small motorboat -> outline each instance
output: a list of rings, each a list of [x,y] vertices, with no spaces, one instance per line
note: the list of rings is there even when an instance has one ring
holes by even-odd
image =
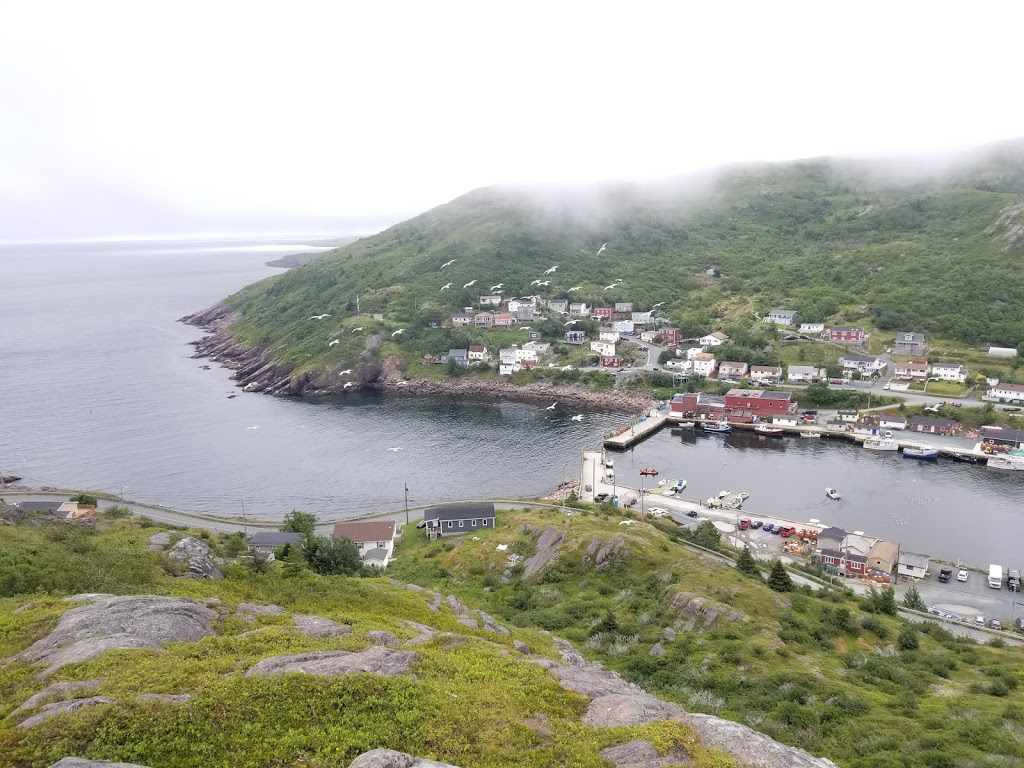
[[[654,469],[646,468],[640,468],[640,476],[658,476],[658,471]]]
[[[833,488],[826,488],[825,491],[826,497],[833,500],[841,500],[841,496],[837,490]]]
[[[702,431],[709,433],[724,434],[731,433],[732,428],[728,421],[722,420],[722,421],[711,423],[704,423],[701,425]]]
[[[809,432],[805,431],[800,433],[800,437],[805,438],[820,438],[822,433],[818,432]]]
[[[955,452],[950,455],[953,460],[960,462],[973,464],[977,464],[979,460],[978,457],[968,454]]]
[[[906,447],[903,451],[903,458],[912,459],[933,461],[939,459],[939,451],[929,446],[922,446],[917,448],[911,447]]]
[[[780,427],[771,426],[762,424],[757,426],[754,431],[758,434],[774,437],[781,437],[783,434],[783,429]]]
[[[675,484],[673,487],[676,493],[681,492],[687,487],[687,481],[684,479],[677,479]]]

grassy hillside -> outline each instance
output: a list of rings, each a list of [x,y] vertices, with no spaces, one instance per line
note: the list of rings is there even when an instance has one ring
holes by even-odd
[[[918,768],[1013,765],[1024,759],[1024,699],[1018,687],[1024,667],[1019,649],[987,647],[953,637],[933,623],[914,629],[895,617],[868,611],[863,600],[834,593],[778,593],[730,568],[673,544],[674,527],[636,522],[627,527],[617,515],[602,514],[568,518],[557,513],[522,512],[499,518],[497,529],[472,537],[431,542],[411,536],[402,545],[392,572],[401,578],[452,592],[515,624],[540,626],[568,639],[589,654],[662,698],[678,701],[688,708],[744,722],[776,739],[828,757],[848,768]],[[522,562],[502,581],[510,552],[528,557],[537,551],[537,534],[552,526],[565,532],[557,557],[530,579],[523,576]],[[617,548],[618,552],[601,567],[595,565],[597,551]],[[495,551],[498,542],[510,545],[508,551]]]
[[[271,349],[277,358],[305,367],[349,365],[364,348],[366,334],[384,333],[381,353],[399,352],[410,358],[479,342],[495,348],[491,331],[431,329],[429,323],[445,321],[454,310],[477,305],[479,296],[501,282],[506,297],[538,293],[545,298],[572,297],[592,305],[627,300],[644,310],[661,301],[666,320],[695,335],[724,323],[743,326],[776,305],[798,309],[806,320],[866,322],[883,332],[913,329],[972,345],[1017,346],[1024,327],[1024,273],[1018,268],[1024,251],[1024,145],[1006,145],[944,174],[930,176],[869,162],[818,160],[727,169],[716,176],[646,187],[624,186],[534,194],[506,188],[482,189],[329,254],[311,264],[264,281],[240,294],[240,317],[231,332],[239,339]],[[552,322],[542,328],[547,338],[556,338],[562,324]],[[551,279],[551,286],[530,286],[536,279]],[[307,319],[325,312],[332,316],[319,321]],[[389,334],[400,327],[407,331],[395,339]]]

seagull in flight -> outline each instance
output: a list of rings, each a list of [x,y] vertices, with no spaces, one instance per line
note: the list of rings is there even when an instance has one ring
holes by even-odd
[[[477,282],[475,279],[470,281],[463,286],[464,289],[470,287],[476,283]]]
[[[442,291],[449,289],[452,285],[454,283],[450,282],[449,282],[440,289]]]
[[[320,320],[332,316],[329,314],[322,314],[320,315],[311,316],[308,320]]]
[[[259,426],[251,426],[246,428],[248,430],[255,430],[259,429]]]
[[[454,263],[457,259],[452,259],[444,264],[439,268],[442,269],[442,270],[447,267]]]
[[[546,275],[554,273],[557,269],[559,265],[556,265],[551,268],[545,271],[544,274]]]
[[[568,321],[563,325],[567,326],[575,324],[579,322],[579,320],[578,319],[575,319]]]
[[[538,285],[543,286],[549,286],[550,284],[550,280],[546,280],[548,281],[538,281]]]
[[[556,402],[544,409],[545,410],[554,410],[557,404],[557,400]]]
[[[495,285],[490,288],[490,291],[493,292],[498,289],[500,289],[504,287],[504,283],[500,283]]]
[[[577,421],[581,422],[583,419],[583,415],[581,414],[577,414],[579,415],[572,416],[571,419],[573,421]]]
[[[394,337],[403,333],[406,330],[403,328],[397,330],[391,334],[391,337]]]
[[[604,243],[601,247],[597,253],[597,255],[600,255],[606,248],[608,243]]]
[[[363,331],[365,329],[362,327],[356,327],[351,330],[351,333],[355,334],[354,333]]]
[[[350,381],[345,383],[343,389],[347,389],[352,386],[356,386],[356,382]]]
[[[335,345],[340,343],[340,339],[336,339],[329,342],[329,347],[331,347]]]
[[[520,326],[520,330],[531,330],[531,327],[526,326],[522,326],[521,328]]]
[[[582,286],[575,286],[570,288],[567,290],[571,292],[574,291],[581,290],[582,288]]]
[[[532,281],[530,285],[532,286],[541,284],[541,280],[537,279],[537,280]],[[529,297],[523,297],[526,298],[531,298]]]
[[[621,279],[616,279],[615,282],[617,283],[621,283],[624,281]]]
[[[652,310],[664,304],[664,302],[658,302],[652,306]]]
[[[400,447],[392,447],[387,449],[388,451],[392,452],[396,452],[402,450],[402,448]]]
[[[340,371],[338,375],[348,375],[352,373],[352,369],[345,369],[347,370]]]
[[[604,291],[617,287],[618,284],[612,284],[603,288]]]

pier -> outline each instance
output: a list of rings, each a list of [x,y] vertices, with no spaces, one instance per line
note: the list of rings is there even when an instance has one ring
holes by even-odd
[[[661,429],[669,421],[668,408],[662,409],[653,409],[640,418],[616,431],[605,436],[604,441],[604,447],[619,450],[623,450],[641,441]]]

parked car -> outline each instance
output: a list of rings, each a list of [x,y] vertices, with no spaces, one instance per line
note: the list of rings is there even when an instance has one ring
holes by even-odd
[[[750,519],[746,518],[741,518],[738,522],[738,526],[740,530],[745,530],[749,528],[751,524]]]
[[[667,514],[668,510],[658,507],[651,507],[646,510],[648,514],[658,517],[663,516]]]
[[[751,524],[751,529],[759,529],[763,526],[763,522],[759,520],[754,520]]]
[[[779,532],[780,536],[784,538],[788,538],[792,536],[796,531],[795,527],[790,526],[782,528]]]
[[[974,623],[976,627],[984,628],[986,625],[985,618],[982,616],[976,616]]]
[[[635,507],[637,503],[637,499],[634,498],[629,501],[625,506],[630,508]]]
[[[845,384],[845,379],[829,379],[828,382],[831,385],[841,385]]]
[[[686,516],[692,518],[698,518],[698,514],[695,510],[691,510],[686,513]]]
[[[888,382],[883,386],[883,390],[890,390],[891,386],[892,385]]]
[[[800,412],[802,416],[816,416],[819,412],[815,409],[806,409]]]
[[[1015,621],[1016,626],[1018,630],[1024,631],[1024,617],[1018,617]]]
[[[957,582],[967,582],[968,578],[968,571],[961,569],[957,575]]]
[[[949,581],[953,574],[952,569],[946,568],[941,568],[938,575],[938,581],[944,583]]]
[[[1002,626],[1000,621],[996,619],[992,619],[990,623],[990,628],[994,630],[1000,631],[1002,630]]]
[[[1021,411],[1021,407],[1011,407],[1005,406],[1001,409],[1006,412],[1017,412]]]
[[[596,503],[604,503],[609,497],[609,493],[598,493],[594,498]]]
[[[763,531],[765,532],[772,533],[773,531],[773,524],[771,523],[765,523],[763,527]]]

